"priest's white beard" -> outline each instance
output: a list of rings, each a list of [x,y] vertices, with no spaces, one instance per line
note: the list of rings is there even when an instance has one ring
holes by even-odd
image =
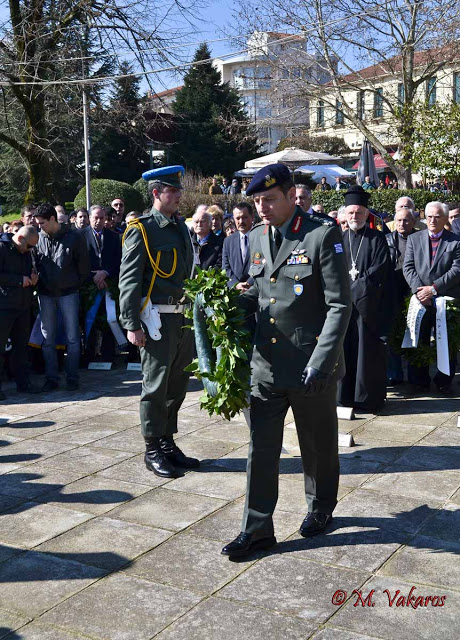
[[[351,230],[356,231],[360,230],[361,229],[365,226],[366,222],[365,221],[361,222],[355,221],[349,221],[348,224]]]

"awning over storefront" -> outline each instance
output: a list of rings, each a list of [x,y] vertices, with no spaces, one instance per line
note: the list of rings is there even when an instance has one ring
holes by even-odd
[[[388,168],[388,166],[380,154],[374,154],[374,162],[377,170],[382,170]],[[352,170],[357,170],[359,166],[359,160],[353,165]],[[390,152],[389,156],[394,156],[396,152]]]

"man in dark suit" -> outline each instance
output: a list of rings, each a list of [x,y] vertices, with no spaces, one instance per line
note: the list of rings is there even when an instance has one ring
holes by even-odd
[[[403,269],[404,276],[412,292],[427,309],[421,324],[419,341],[429,345],[431,330],[436,322],[436,313],[435,300],[436,296],[449,296],[460,299],[460,238],[443,227],[448,221],[449,210],[447,205],[437,201],[429,202],[425,209],[425,217],[427,221],[427,230],[419,232],[408,237],[405,259]],[[429,367],[409,367],[409,381],[424,390],[428,389],[430,385]],[[434,378],[434,382],[439,392],[449,392],[451,383],[455,373],[456,360],[450,360],[450,375],[438,371]]]
[[[89,213],[90,226],[83,228],[80,232],[84,237],[87,244],[91,267],[90,278],[99,291],[105,290],[109,279],[118,280],[121,261],[121,239],[119,234],[109,229],[105,228],[106,214],[105,208],[96,204],[91,206]],[[103,333],[102,339],[101,354],[104,360],[112,361],[115,353],[115,343],[112,333],[108,331]],[[95,355],[96,347],[96,333],[93,329],[90,335],[86,357],[91,359]],[[105,305],[101,305],[99,313],[105,313]]]
[[[217,236],[211,231],[212,223],[212,216],[203,208],[207,205],[199,205],[192,218],[194,233],[192,237],[195,253],[196,264],[200,266],[201,269],[205,270],[213,267],[219,269],[222,267],[222,250],[224,239],[223,235]]]
[[[406,298],[410,293],[410,289],[403,275],[403,269],[408,237],[412,234],[417,232],[414,228],[415,222],[415,218],[412,212],[408,209],[400,209],[395,214],[395,230],[385,235],[385,238],[389,247],[392,270],[392,277],[391,290],[393,294],[393,302],[392,306],[395,322],[399,318]],[[402,358],[400,354],[394,352],[387,343],[387,380],[390,385],[396,385],[404,382],[404,376],[402,364]]]
[[[333,221],[317,221],[308,216],[295,204],[296,192],[288,168],[281,164],[271,164],[257,172],[247,190],[247,195],[254,195],[255,206],[263,221],[252,230],[250,238],[251,265],[249,271],[255,284],[240,296],[240,306],[250,313],[257,312],[257,324],[252,362],[252,383],[250,404],[251,440],[248,458],[246,501],[241,532],[236,539],[222,549],[222,553],[230,557],[241,557],[249,555],[258,549],[272,547],[276,542],[273,526],[273,513],[277,502],[279,463],[283,437],[284,419],[290,406],[293,411],[301,450],[308,512],[300,528],[301,535],[307,537],[321,533],[328,525],[337,502],[338,479],[339,475],[336,400],[336,384],[344,371],[343,342],[351,311],[349,279],[340,230]]]
[[[226,272],[229,281],[228,283],[229,287],[234,287],[241,291],[245,291],[252,285],[253,281],[249,276],[250,259],[249,246],[249,235],[253,225],[254,217],[251,205],[247,202],[241,202],[234,207],[233,212],[233,217],[237,232],[229,236],[224,240],[222,256],[222,267]]]

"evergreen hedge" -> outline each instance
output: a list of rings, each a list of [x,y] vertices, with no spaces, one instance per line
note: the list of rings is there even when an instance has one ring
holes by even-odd
[[[122,198],[125,203],[125,212],[127,213],[133,210],[141,212],[145,209],[143,198],[139,190],[126,183],[107,179],[95,179],[91,181],[91,198],[92,204],[99,204],[105,206],[110,206],[112,201],[118,197]],[[76,196],[74,202],[75,209],[82,207],[86,207],[86,187],[83,187]]]
[[[445,194],[441,192],[434,193],[420,189],[404,190],[388,189],[370,191],[371,196],[369,202],[370,207],[381,213],[394,214],[396,201],[403,196],[409,196],[414,202],[417,210],[424,210],[427,204],[432,201],[451,202],[456,202],[460,201],[460,194]],[[344,199],[345,189],[338,192],[332,190],[327,192],[317,191],[313,191],[312,204],[322,204],[327,212],[333,210],[337,210],[340,206],[344,205]]]
[[[141,212],[146,209],[150,209],[152,205],[151,197],[148,191],[148,182],[142,178],[133,183],[133,188],[137,190],[141,194],[143,201],[143,206]]]

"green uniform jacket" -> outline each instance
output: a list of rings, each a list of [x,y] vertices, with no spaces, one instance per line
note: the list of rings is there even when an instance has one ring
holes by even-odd
[[[183,286],[184,280],[190,277],[194,260],[193,251],[189,232],[185,223],[174,218],[169,219],[153,207],[150,214],[138,218],[145,229],[152,258],[156,261],[158,251],[161,251],[160,269],[166,273],[170,273],[173,266],[173,249],[177,250],[177,263],[175,273],[168,278],[162,278],[157,274],[150,298],[154,304],[176,304],[184,295]],[[140,314],[141,300],[148,292],[153,272],[141,231],[135,227],[130,227],[127,232],[123,246],[119,280],[120,299],[120,322],[125,329],[133,331],[141,328]]]
[[[301,374],[307,365],[330,375],[336,380],[344,375],[343,342],[351,312],[351,303],[349,277],[340,228],[335,224],[313,219],[305,215],[298,206],[273,264],[270,245],[270,226],[257,225],[250,234],[251,267],[248,274],[254,278],[254,285],[240,297],[240,304],[249,312],[257,311],[258,318],[252,362],[253,379],[269,383],[281,388],[301,387]]]

